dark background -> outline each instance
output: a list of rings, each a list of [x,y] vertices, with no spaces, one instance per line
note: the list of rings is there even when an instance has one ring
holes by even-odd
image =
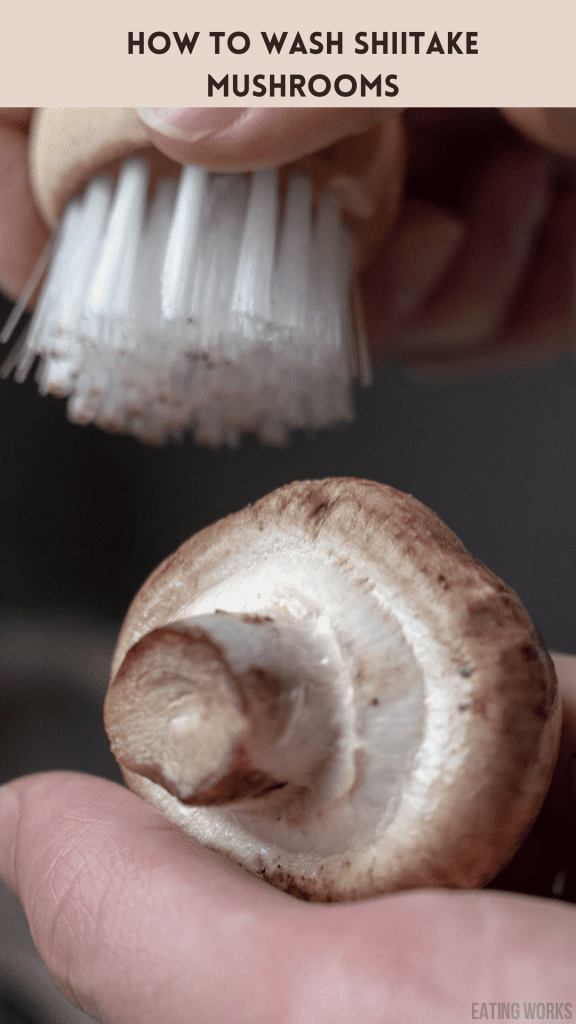
[[[294,436],[287,449],[268,449],[248,437],[237,451],[201,449],[191,441],[158,449],[146,447],[134,440],[68,424],[63,401],[37,396],[33,379],[19,386],[12,379],[0,381],[0,616],[42,617],[55,612],[79,613],[118,625],[133,594],[158,562],[197,529],[292,480],[344,474],[372,478],[409,492],[438,512],[475,555],[504,578],[520,595],[551,649],[576,653],[576,362],[575,358],[525,372],[442,385],[420,382],[390,361],[376,368],[374,385],[357,396],[357,421],[353,427]],[[10,307],[0,298],[0,324]]]

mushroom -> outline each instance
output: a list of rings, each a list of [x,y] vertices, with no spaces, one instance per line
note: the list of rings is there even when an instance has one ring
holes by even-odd
[[[550,782],[558,746],[561,714],[554,669],[541,639],[517,595],[472,556],[435,514],[413,498],[379,483],[343,478],[290,484],[193,536],[154,572],[134,600],[119,636],[105,708],[105,727],[129,788],[161,809],[192,838],[288,893],[315,901],[351,900],[419,886],[474,887],[488,883],[513,855],[537,815]]]

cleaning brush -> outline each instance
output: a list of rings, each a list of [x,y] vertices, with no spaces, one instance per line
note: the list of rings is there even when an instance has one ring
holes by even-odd
[[[161,177],[150,187],[150,160],[138,154],[125,158],[116,178],[99,172],[66,204],[51,251],[49,268],[27,333],[11,351],[2,371],[23,382],[34,364],[40,393],[66,397],[69,419],[137,436],[146,442],[161,443],[191,430],[200,443],[236,445],[242,432],[256,433],[265,443],[282,444],[291,428],[318,428],[352,420],[350,381],[370,382],[370,367],[353,280],[350,232],[343,222],[340,199],[334,188],[316,189],[309,174],[296,170],[280,183],[276,169],[224,175],[187,165],[175,176]],[[5,341],[14,326],[8,322],[1,338]]]

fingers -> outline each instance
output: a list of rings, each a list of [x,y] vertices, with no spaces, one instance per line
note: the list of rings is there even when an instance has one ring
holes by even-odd
[[[418,201],[418,230],[413,234],[414,200],[404,203],[399,220],[379,255],[364,274],[362,283],[373,353],[393,352],[422,374],[439,378],[515,368],[548,358],[560,358],[573,348],[576,295],[576,183],[568,177],[559,185],[552,162],[538,151],[517,147],[489,157],[470,177],[454,213],[435,203]],[[407,306],[401,292],[408,290],[413,295]],[[411,258],[405,255],[412,238]]]
[[[430,300],[426,309],[422,311],[418,326],[405,331],[402,343],[404,352],[421,347],[423,337],[428,345],[469,345],[490,334],[508,307],[521,279],[536,234],[541,226],[551,199],[550,174],[545,162],[537,154],[519,153],[506,153],[491,161],[476,174],[468,186],[466,241],[453,265],[450,280]]]
[[[369,338],[374,355],[378,356],[389,350],[395,351],[404,325],[418,321],[419,312],[427,297],[445,276],[461,245],[465,231],[465,221],[433,203],[420,200],[409,200],[402,204],[401,211],[388,237],[378,253],[361,274],[361,284]]]
[[[507,119],[528,138],[557,152],[572,156],[576,155],[576,108],[505,108],[502,112]]]
[[[403,163],[403,132],[399,110],[385,111],[374,108],[353,109],[315,108],[247,108],[243,109],[185,108],[174,110],[163,108],[145,108],[137,111],[156,147],[171,158],[181,162],[192,162],[217,171],[243,171],[269,167],[279,167],[299,161],[299,167],[309,173],[319,187],[328,185],[340,194],[343,211],[354,229],[354,255],[357,264],[365,262],[377,242],[385,235],[396,212],[402,185]]]
[[[29,124],[30,112],[27,108],[3,108],[0,113],[0,288],[9,298],[17,298],[30,275],[47,239],[47,233],[35,208],[27,173],[27,149],[26,132]]]
[[[182,108],[178,109],[156,108],[139,108],[137,112],[156,146],[168,156],[180,162],[192,162],[220,171],[251,170],[269,166],[279,166],[318,151],[347,136],[359,134],[377,125],[389,115],[378,108]]]
[[[500,319],[495,315],[492,330],[485,334],[479,331],[476,339],[470,339],[469,346],[451,345],[436,345],[424,338],[419,354],[409,355],[411,367],[429,377],[445,378],[520,369],[549,360],[560,359],[574,351],[576,296],[576,181],[565,185],[557,193],[540,231],[535,233],[531,250],[508,301],[500,310]]]
[[[30,921],[34,939],[59,987],[78,1005],[107,1024],[189,1024],[193,1021],[209,1024],[342,1024],[383,1024],[400,1024],[423,1019],[445,1024],[470,1019],[472,1000],[506,1002],[517,999],[560,1002],[572,999],[576,911],[556,903],[526,900],[497,893],[412,893],[335,907],[305,905],[270,888],[194,845],[156,811],[113,783],[66,773],[25,777],[0,792],[0,872],[19,894]]]

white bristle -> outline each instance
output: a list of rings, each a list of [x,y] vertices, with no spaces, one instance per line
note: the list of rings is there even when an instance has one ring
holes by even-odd
[[[300,174],[294,174],[290,180],[279,244],[273,291],[274,298],[273,313],[274,322],[280,327],[280,337],[283,339],[287,331],[296,331],[302,334],[306,326],[306,303],[312,243],[312,185],[310,179]]]
[[[336,195],[321,194],[315,211],[310,178],[296,173],[289,180],[284,212],[280,215],[277,171],[267,170],[247,175],[211,174],[196,167],[183,167],[179,182],[166,178],[148,199],[148,166],[135,157],[125,162],[116,185],[100,175],[89,184],[83,197],[71,200],[63,216],[46,279],[23,346],[14,349],[4,367],[22,381],[39,356],[37,376],[40,391],[68,397],[68,415],[72,420],[130,433],[154,444],[191,430],[200,443],[236,445],[242,431],[255,433],[268,444],[283,444],[290,429],[325,426],[352,418],[349,388],[351,375],[369,381],[369,363],[358,310],[349,308],[351,264],[349,236],[341,221]]]
[[[278,209],[278,183],[276,170],[268,170],[253,175],[252,179],[244,228],[238,260],[231,304],[232,322],[236,330],[252,339],[256,331],[260,337],[271,323],[271,294],[274,266]]]
[[[188,165],[182,170],[164,262],[161,281],[162,306],[164,318],[169,321],[188,316],[189,280],[199,253],[200,231],[207,172],[200,168]]]

